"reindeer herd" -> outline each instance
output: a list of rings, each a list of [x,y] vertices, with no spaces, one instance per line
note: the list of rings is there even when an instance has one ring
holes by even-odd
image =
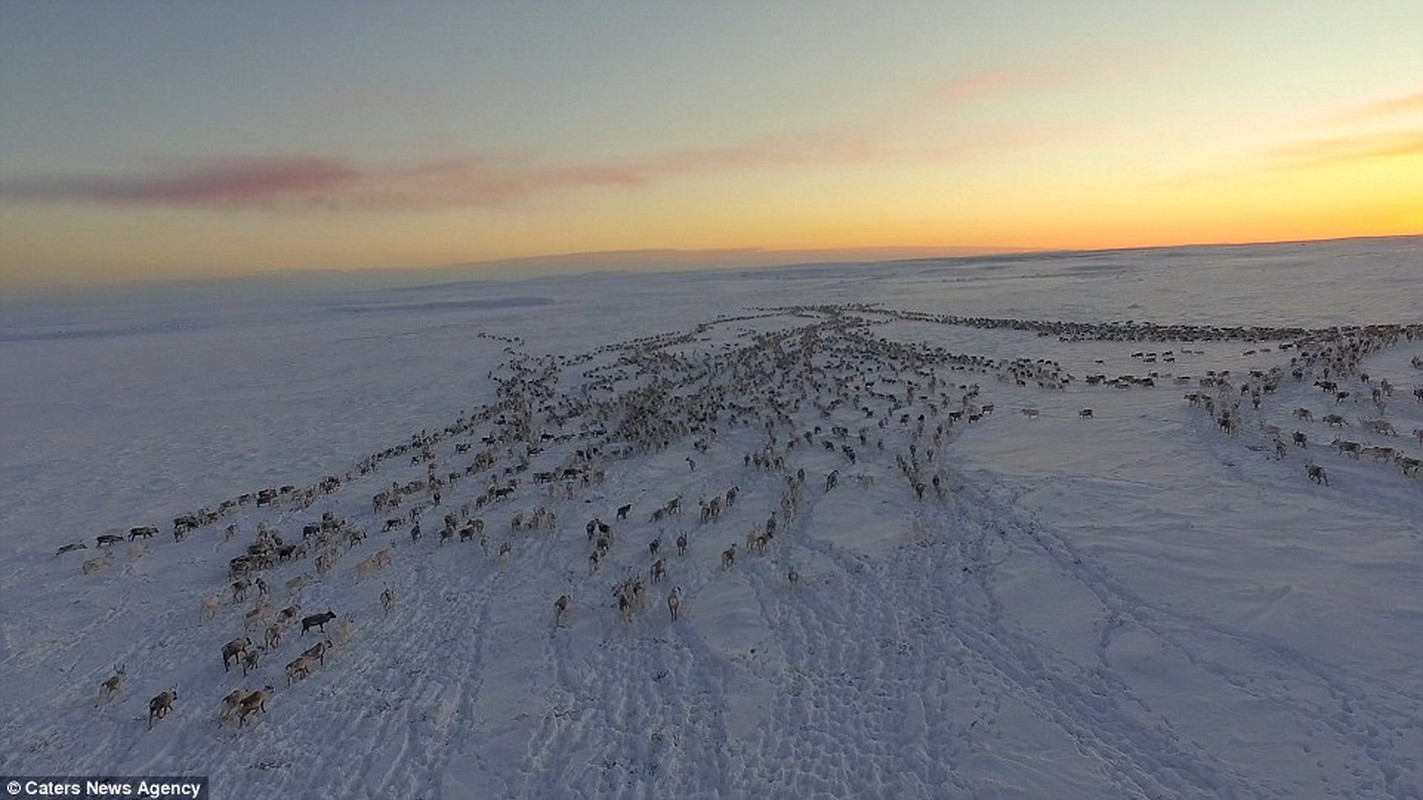
[[[261,489],[173,518],[174,542],[184,543],[238,513],[215,547],[235,547],[216,590],[200,600],[198,625],[233,616],[242,632],[219,646],[224,674],[262,675],[287,640],[316,641],[286,661],[284,692],[313,677],[352,636],[356,617],[331,610],[303,614],[301,595],[346,580],[360,587],[383,575],[376,626],[395,624],[399,571],[423,558],[458,559],[476,575],[488,561],[493,575],[511,569],[537,541],[568,555],[570,588],[552,601],[554,632],[575,622],[575,595],[602,600],[629,629],[659,592],[672,624],[681,624],[700,585],[770,564],[789,591],[807,583],[794,562],[806,507],[832,492],[899,492],[908,503],[950,498],[944,455],[956,431],[994,414],[979,381],[1063,393],[1079,380],[1051,359],[992,359],[875,335],[873,319],[1024,329],[1070,341],[1086,339],[1143,341],[1284,340],[1279,349],[1296,349],[1289,365],[1237,375],[1209,371],[1185,398],[1229,438],[1247,432],[1246,420],[1287,381],[1313,379],[1329,400],[1327,409],[1296,408],[1294,419],[1340,431],[1355,426],[1377,436],[1398,437],[1386,415],[1395,390],[1387,381],[1371,382],[1361,369],[1364,358],[1404,338],[1423,336],[1420,325],[1321,331],[1066,323],[941,317],[875,308],[815,306],[765,310],[716,321],[720,325],[766,317],[790,318],[794,324],[767,332],[748,330],[736,347],[683,351],[712,326],[604,346],[582,357],[530,356],[509,347],[510,358],[491,374],[498,398],[442,428],[362,459],[350,471],[308,485]],[[650,459],[687,445],[667,460],[689,467],[664,470],[670,488],[663,501],[607,497],[606,481],[629,459]],[[274,697],[274,679],[259,689],[235,688],[219,702],[219,727],[235,719],[240,729]],[[95,538],[102,555],[82,563],[86,575],[109,569],[119,543],[145,548],[159,528],[145,525]],[[1397,465],[1418,480],[1419,462],[1396,447],[1334,439],[1339,454]],[[1144,377],[1089,376],[1088,384],[1146,392],[1175,377],[1154,372]],[[1276,456],[1310,448],[1308,433],[1267,427]],[[175,685],[150,700],[149,727],[178,706]],[[100,703],[119,697],[127,668],[119,664],[100,688]],[[570,537],[567,518],[596,500],[605,504]],[[728,433],[758,440],[750,451],[727,454]],[[1181,348],[1138,353],[1146,364],[1174,361]],[[1304,465],[1308,481],[1328,485],[1325,468],[1311,461]],[[1345,415],[1359,401],[1373,404],[1375,415],[1350,421]],[[250,542],[233,542],[254,516],[261,519]],[[356,503],[349,496],[374,482],[381,488]],[[749,513],[742,505],[741,481],[754,489]],[[738,475],[702,467],[740,462]],[[697,514],[681,514],[689,497],[697,497]],[[1039,420],[1038,408],[1021,408],[1023,420]],[[86,543],[70,543],[56,554],[88,549]],[[595,584],[615,571],[610,593]]]
[[[1400,446],[1370,443],[1343,438],[1345,429],[1356,428],[1361,432],[1394,439],[1400,436],[1394,423],[1384,417],[1393,401],[1395,386],[1386,378],[1376,381],[1362,368],[1364,358],[1406,339],[1411,341],[1423,335],[1419,326],[1375,326],[1342,330],[1336,329],[1305,337],[1291,345],[1298,353],[1290,360],[1290,376],[1297,385],[1318,374],[1311,386],[1323,393],[1328,410],[1318,413],[1306,406],[1293,407],[1290,415],[1297,423],[1324,424],[1330,431],[1339,431],[1328,444],[1341,456],[1396,466],[1405,477],[1423,485],[1423,462]],[[1211,372],[1199,380],[1199,390],[1185,394],[1188,404],[1214,414],[1220,430],[1233,437],[1240,435],[1242,421],[1239,397],[1250,395],[1253,411],[1259,411],[1261,396],[1275,392],[1285,379],[1285,368],[1278,366],[1268,371],[1253,370],[1238,380],[1227,371]],[[1258,427],[1269,437],[1271,451],[1277,460],[1284,460],[1292,448],[1309,451],[1310,433],[1297,429],[1290,432],[1288,445],[1281,427],[1261,420]],[[1305,476],[1314,484],[1329,486],[1328,471],[1311,458],[1304,463]],[[1357,416],[1352,422],[1344,409],[1367,401],[1377,416]],[[1423,386],[1413,390],[1413,399],[1423,405]],[[1412,435],[1423,446],[1423,428],[1415,428]]]

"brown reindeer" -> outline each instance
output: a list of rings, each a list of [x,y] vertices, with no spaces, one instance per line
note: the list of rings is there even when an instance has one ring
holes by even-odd
[[[244,637],[232,640],[222,647],[222,654],[225,672],[229,670],[230,662],[238,660],[252,644],[249,637]]]
[[[324,656],[333,649],[334,645],[332,639],[328,639],[317,643],[303,652],[302,656],[314,659],[324,667]]]
[[[115,664],[115,674],[106,680],[102,682],[99,692],[100,702],[103,702],[121,694],[125,675],[125,666]]]
[[[262,652],[259,648],[253,647],[245,652],[241,657],[244,678],[248,672],[254,670],[259,666],[261,653]]]
[[[1308,463],[1305,467],[1308,478],[1316,484],[1328,485],[1328,481],[1327,474],[1322,466]]]
[[[163,719],[173,707],[173,703],[178,699],[178,693],[175,686],[169,690],[161,693],[150,700],[149,707],[148,729],[152,729],[154,719]]]
[[[269,685],[248,695],[241,700],[238,708],[239,722],[239,727],[244,727],[246,718],[257,711],[266,712],[265,704],[266,700],[274,691],[273,687]]]
[[[295,681],[307,677],[315,666],[316,660],[306,655],[302,655],[293,660],[286,665],[285,670],[289,687]]]

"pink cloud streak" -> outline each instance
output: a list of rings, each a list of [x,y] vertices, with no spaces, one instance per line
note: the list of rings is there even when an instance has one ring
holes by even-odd
[[[718,172],[950,160],[990,147],[1031,145],[1021,137],[994,131],[989,144],[982,135],[962,134],[953,141],[935,139],[931,144],[905,147],[886,142],[883,119],[870,124],[767,136],[726,145],[657,151],[590,163],[549,164],[485,154],[394,164],[362,163],[349,158],[319,154],[279,154],[222,157],[166,163],[126,174],[74,174],[0,179],[0,200],[124,207],[157,207],[217,210],[263,210],[342,209],[387,210],[500,206],[526,198],[594,188],[632,189],[683,176]],[[999,70],[971,75],[938,90],[938,100],[954,104],[1055,81],[1053,77],[1030,71]]]
[[[484,155],[433,160],[393,166],[361,164],[351,159],[321,155],[280,155],[224,157],[162,165],[150,170],[118,175],[103,174],[42,176],[0,180],[0,199],[23,202],[64,203],[118,207],[176,207],[220,210],[318,208],[391,209],[498,205],[525,197],[597,187],[634,188],[681,175],[720,171],[863,162],[897,155],[876,151],[863,137],[826,135],[776,138],[731,146],[674,150],[596,164],[538,165]]]
[[[329,193],[349,187],[359,180],[361,174],[348,164],[324,156],[281,156],[220,158],[173,167],[150,174],[119,176],[96,175],[31,178],[0,182],[0,195],[25,200],[86,203],[116,206],[248,206],[276,197]]]
[[[1337,111],[1328,116],[1330,122],[1356,122],[1419,112],[1423,112],[1423,90],[1412,94],[1364,104]]]

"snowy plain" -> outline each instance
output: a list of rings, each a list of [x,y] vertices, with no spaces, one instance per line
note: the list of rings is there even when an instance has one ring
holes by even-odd
[[[210,775],[216,797],[557,797],[1410,798],[1423,796],[1423,484],[1389,459],[1353,458],[1328,444],[1336,437],[1423,458],[1421,339],[1402,338],[1363,357],[1359,374],[1331,375],[1347,398],[1315,388],[1323,369],[1290,376],[1301,342],[1331,326],[1423,324],[1423,237],[659,273],[609,272],[495,281],[452,271],[174,284],[0,301],[0,774],[140,773]],[[283,668],[320,637],[290,627],[250,675],[223,670],[223,643],[265,632],[244,622],[258,592],[233,600],[229,560],[248,552],[262,524],[290,543],[327,511],[367,536],[318,573],[314,554],[264,568],[273,610],[334,611],[349,634],[308,677],[290,682]],[[1253,408],[1249,395],[1206,390],[1223,403],[1241,400],[1236,436],[1183,399],[1212,370],[1242,387],[1277,367],[1284,379]],[[266,488],[312,486],[331,475],[336,490],[237,506],[174,542],[173,518]],[[1151,323],[1180,337],[1057,336],[1057,328],[991,325],[983,318],[1056,323]],[[664,431],[666,446],[630,448],[617,425],[649,398],[684,428]],[[439,541],[440,519],[464,505],[486,525],[487,542]],[[432,473],[459,479],[376,513],[372,495]],[[266,711],[220,727],[221,698],[272,685]],[[634,575],[647,584],[648,606],[623,622],[612,589]],[[80,569],[102,554],[94,538],[153,524],[157,537],[114,545],[105,568]],[[585,523],[608,522],[616,541],[593,573]],[[149,698],[176,685],[174,711],[148,728]],[[737,486],[738,500],[706,523],[697,506]],[[429,432],[429,459],[412,448],[360,470],[369,456],[408,445]],[[762,555],[746,536],[773,515],[780,525]],[[1267,425],[1308,438],[1278,458]],[[514,531],[510,521],[545,507],[555,525]],[[533,475],[568,467],[600,476],[538,483]],[[919,497],[901,462],[941,482]],[[671,621],[664,600],[673,585],[684,593],[679,620]],[[100,695],[116,664],[125,667],[121,694]],[[392,564],[368,576],[367,558],[388,547]],[[423,504],[422,537],[412,541],[408,511]],[[749,455],[779,454],[785,467],[756,468]],[[1381,409],[1369,397],[1385,378],[1395,389]],[[1388,420],[1400,435],[1363,430],[1365,419]],[[1004,372],[1040,366],[1050,385]],[[1306,479],[1306,462],[1326,468],[1328,486]],[[474,504],[515,477],[508,499]],[[654,585],[647,569],[664,557],[668,577]],[[567,593],[569,613],[555,626],[554,600]],[[682,514],[652,515],[679,496]],[[1152,386],[1109,381],[1154,375]]]

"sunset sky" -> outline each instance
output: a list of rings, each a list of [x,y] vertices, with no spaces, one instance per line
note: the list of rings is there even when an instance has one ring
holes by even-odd
[[[60,2],[0,2],[0,288],[281,270],[418,266],[589,251],[675,249],[712,264],[745,258],[738,250],[909,253],[906,248],[1052,249],[1307,239],[1423,232],[1423,1],[1271,2],[760,2]]]

